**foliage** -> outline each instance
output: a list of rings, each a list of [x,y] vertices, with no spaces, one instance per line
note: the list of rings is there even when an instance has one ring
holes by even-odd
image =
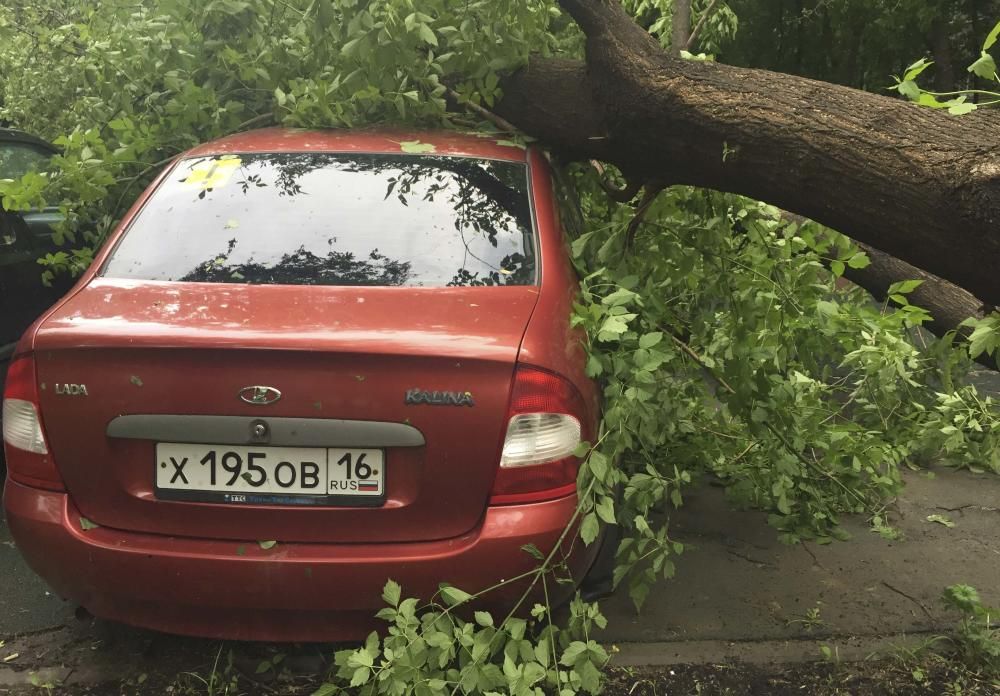
[[[574,321],[587,335],[588,371],[603,387],[604,417],[598,440],[581,450],[579,527],[583,544],[595,543],[603,524],[619,523],[625,532],[615,576],[640,607],[657,579],[671,576],[684,545],[670,535],[670,512],[684,503],[686,488],[700,478],[720,481],[735,505],[764,509],[784,540],[844,538],[838,522],[845,513],[866,514],[883,534],[892,534],[886,506],[901,488],[900,467],[944,456],[957,465],[1000,471],[1000,433],[995,404],[963,382],[971,361],[948,340],[923,345],[919,327],[928,314],[905,300],[917,284],[903,281],[889,293],[898,306],[874,306],[860,290],[843,290],[835,282],[848,266],[863,267],[869,260],[845,238],[820,226],[790,224],[775,209],[737,196],[674,186],[659,197],[636,228],[633,207],[609,201],[590,165],[562,168],[580,197],[584,220],[572,239],[572,256],[583,279]],[[54,139],[63,149],[48,172],[0,183],[4,207],[20,210],[55,200],[67,219],[59,231],[68,247],[41,260],[48,273],[81,269],[139,191],[171,157],[199,142],[271,122],[292,126],[349,126],[398,121],[456,128],[484,128],[467,103],[489,109],[500,95],[500,75],[524,62],[530,51],[580,55],[582,35],[552,2],[525,0],[414,3],[403,0],[164,0],[91,2],[84,0],[15,1],[0,8],[1,118]],[[540,563],[533,572],[472,596],[448,585],[423,607],[392,582],[385,587],[387,635],[340,654],[326,693],[354,687],[371,694],[449,691],[526,694],[601,690],[597,672],[607,658],[590,633],[604,624],[597,607],[573,601],[567,626],[554,622],[548,584],[560,576],[558,545],[546,554],[528,548]],[[531,620],[468,610],[468,603],[512,584],[524,588],[520,604],[533,607]],[[665,1],[631,0],[628,4],[663,40],[670,34]],[[699,48],[722,47],[735,26],[721,9],[699,40]],[[973,329],[973,349],[995,350],[994,325]]]
[[[365,696],[414,694],[422,696],[451,692],[540,696],[545,693],[601,693],[601,670],[609,659],[605,650],[590,634],[607,623],[595,605],[573,600],[565,628],[553,623],[549,604],[535,603],[528,620],[510,614],[498,625],[489,612],[465,610],[476,597],[444,584],[436,601],[420,608],[417,598],[402,599],[400,586],[389,580],[382,595],[388,605],[378,616],[390,625],[384,638],[373,632],[360,648],[339,651],[335,657],[336,671],[316,695],[336,693],[344,684]],[[545,583],[546,575],[532,572],[533,576]],[[472,620],[460,618],[461,613],[472,614]]]
[[[962,615],[958,629],[950,640],[959,659],[968,666],[995,676],[1000,676],[1000,632],[991,618],[997,617],[997,610],[983,605],[976,589],[967,585],[954,585],[946,588],[941,598],[948,607],[959,611]]]
[[[947,109],[952,115],[963,115],[982,107],[1000,104],[1000,83],[1000,79],[994,59],[990,52],[1000,36],[1000,21],[985,38],[979,57],[968,68],[968,72],[997,85],[996,90],[962,89],[949,92],[937,92],[921,88],[917,80],[934,62],[926,59],[921,59],[910,65],[901,78],[897,76],[895,89],[901,94],[917,104],[938,109]],[[982,97],[978,102],[972,99]]]
[[[812,224],[801,227],[783,222],[775,209],[730,195],[676,188],[656,203],[630,251],[625,250],[627,216],[598,195],[586,196],[588,219],[612,221],[579,236],[572,248],[585,277],[576,320],[591,336],[589,372],[605,384],[603,438],[581,473],[581,489],[594,484],[584,523],[615,517],[628,529],[620,554],[619,578],[631,569],[630,592],[639,605],[655,577],[672,575],[672,557],[684,548],[669,537],[667,509],[682,505],[685,485],[705,474],[722,481],[735,505],[765,509],[786,541],[812,537],[824,542],[844,536],[837,523],[842,513],[864,513],[884,528],[884,505],[900,488],[899,465],[947,456],[954,462],[1000,471],[995,404],[961,383],[970,361],[943,342],[922,350],[907,337],[928,317],[922,309],[904,303],[898,308],[872,305],[860,291],[839,291],[833,277],[847,265],[863,266],[868,259],[844,238]],[[579,188],[596,190],[590,170],[578,171]],[[917,283],[900,283],[892,292],[903,300]]]

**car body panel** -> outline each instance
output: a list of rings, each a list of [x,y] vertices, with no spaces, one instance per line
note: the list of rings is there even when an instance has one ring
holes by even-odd
[[[507,141],[482,135],[440,131],[370,130],[321,130],[291,129],[276,127],[232,135],[192,149],[185,153],[185,157],[253,152],[341,152],[413,154],[417,156],[422,153],[524,162],[527,156],[525,148]]]
[[[430,598],[445,579],[470,592],[485,589],[502,579],[530,571],[537,562],[521,549],[528,543],[546,551],[553,548],[576,507],[576,495],[537,504],[490,508],[476,529],[453,539],[405,544],[302,544],[281,542],[266,550],[250,537],[242,541],[191,539],[97,528],[82,530],[79,511],[67,494],[35,490],[10,481],[3,497],[10,529],[30,567],[45,578],[57,594],[81,604],[102,618],[163,631],[216,638],[279,641],[355,640],[385,626],[374,615],[385,604],[380,595],[387,578],[401,582],[404,597]],[[480,607],[506,612],[527,587],[523,580],[490,592]],[[566,543],[569,570],[576,578],[584,575],[597,548]],[[558,603],[569,597],[574,586],[549,582],[550,601]]]
[[[466,532],[481,520],[495,471],[512,373],[523,331],[538,297],[538,287],[413,289],[124,282],[101,278],[51,313],[36,335],[36,360],[49,445],[69,492],[87,517],[100,524],[121,529],[229,539],[278,538],[290,541],[401,541],[445,538]],[[130,414],[234,415],[260,418],[329,418],[408,423],[422,432],[428,445],[417,448],[386,448],[386,499],[384,508],[287,507],[278,515],[261,513],[275,508],[158,500],[153,490],[154,442],[108,438],[105,433],[111,419]],[[472,394],[473,406],[406,404],[404,394],[411,388]],[[277,387],[282,399],[267,406],[245,403],[238,395],[248,384]],[[86,384],[87,396],[56,392],[60,384]]]

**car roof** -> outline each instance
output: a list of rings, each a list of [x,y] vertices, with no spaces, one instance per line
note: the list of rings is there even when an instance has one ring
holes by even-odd
[[[184,156],[203,156],[235,153],[274,152],[309,152],[418,153],[472,157],[523,162],[527,160],[526,148],[500,135],[475,134],[441,130],[347,129],[297,129],[276,127],[239,133],[200,145],[188,151]]]
[[[58,149],[50,143],[38,137],[23,131],[11,128],[0,127],[0,141],[11,142],[18,142],[37,146],[47,150],[54,154],[58,152]]]

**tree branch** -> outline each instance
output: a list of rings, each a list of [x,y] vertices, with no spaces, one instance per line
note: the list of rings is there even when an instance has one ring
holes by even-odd
[[[447,93],[454,101],[498,127],[500,130],[511,133],[517,133],[518,129],[512,124],[495,113],[465,98],[455,90],[449,87]]]
[[[598,175],[598,182],[604,192],[613,200],[620,203],[628,203],[636,196],[643,186],[643,182],[639,180],[628,180],[626,177],[626,185],[622,188],[617,188],[604,177],[605,171],[603,164],[596,160],[590,160],[591,165],[596,171]]]

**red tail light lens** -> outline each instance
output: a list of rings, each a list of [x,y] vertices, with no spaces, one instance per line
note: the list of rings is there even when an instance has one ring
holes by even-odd
[[[579,460],[572,454],[581,441],[590,437],[590,419],[583,399],[573,384],[561,376],[537,368],[517,366],[507,417],[507,428],[500,455],[499,465],[490,500],[492,505],[534,502],[566,496],[574,492]]]
[[[54,490],[65,490],[64,485],[51,457],[45,436],[40,413],[35,363],[31,355],[20,355],[10,363],[6,378],[2,414],[4,448],[9,476],[13,480],[26,485]]]

